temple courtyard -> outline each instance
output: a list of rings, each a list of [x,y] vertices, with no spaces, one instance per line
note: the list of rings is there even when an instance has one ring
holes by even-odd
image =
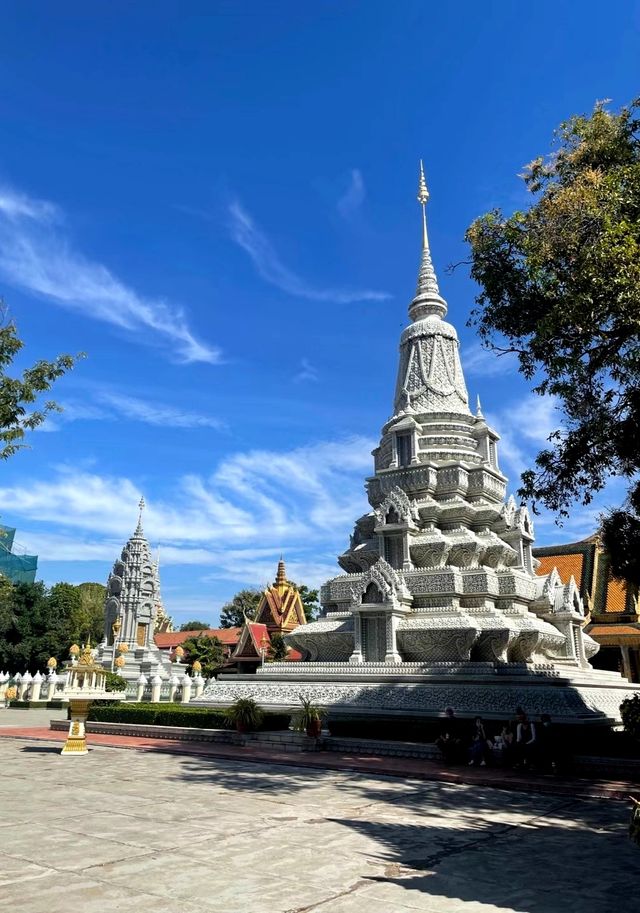
[[[505,791],[479,785],[461,785],[196,756],[95,746],[86,757],[62,758],[54,743],[0,738],[0,909],[20,913],[47,913],[133,911],[140,913],[362,913],[521,911],[525,913],[636,911],[640,854],[627,838],[628,806],[625,802]]]

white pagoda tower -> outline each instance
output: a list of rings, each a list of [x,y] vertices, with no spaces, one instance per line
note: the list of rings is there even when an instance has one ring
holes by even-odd
[[[169,679],[172,674],[184,675],[185,666],[173,663],[155,644],[154,637],[158,613],[164,614],[160,592],[160,584],[158,563],[153,559],[150,547],[143,530],[142,517],[145,505],[143,497],[139,504],[139,516],[136,529],[125,545],[108,578],[105,602],[104,635],[97,653],[97,660],[105,667],[113,670],[116,658],[120,655],[125,659],[120,673],[127,681],[138,681],[140,675]],[[122,645],[126,645],[126,652],[121,652]]]
[[[410,323],[401,335],[399,367],[392,416],[383,426],[379,445],[374,451],[374,475],[366,481],[371,510],[356,522],[349,548],[337,559],[345,573],[328,581],[320,591],[324,615],[284,636],[288,645],[301,652],[304,662],[266,665],[250,683],[219,681],[206,689],[201,700],[219,704],[247,695],[266,705],[296,706],[303,682],[305,695],[334,709],[435,714],[450,706],[463,713],[503,716],[520,704],[532,714],[547,712],[564,721],[617,719],[620,702],[635,690],[620,675],[594,671],[588,661],[599,647],[583,630],[586,614],[574,579],[564,586],[556,569],[544,577],[535,575],[534,528],[527,508],[506,497],[507,480],[498,463],[498,434],[486,424],[479,403],[474,413],[470,409],[455,328],[445,320],[448,306],[440,293],[427,237],[426,202],[429,197],[421,164],[418,196],[422,218],[422,252],[416,293],[409,306]]]

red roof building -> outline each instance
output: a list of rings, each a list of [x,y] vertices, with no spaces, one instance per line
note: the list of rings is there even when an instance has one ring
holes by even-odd
[[[215,637],[223,644],[225,660],[230,658],[240,639],[242,628],[238,627],[169,632],[165,633],[156,633],[153,638],[157,647],[170,655],[185,641],[194,637],[200,636]]]
[[[295,586],[287,580],[284,561],[281,559],[278,564],[276,578],[273,584],[264,590],[253,621],[247,620],[231,657],[231,661],[237,672],[242,674],[255,672],[258,666],[273,655],[275,643],[283,634],[293,630],[301,624],[306,624],[304,609],[299,592]],[[288,661],[299,661],[302,655],[297,651],[289,649],[284,659]]]

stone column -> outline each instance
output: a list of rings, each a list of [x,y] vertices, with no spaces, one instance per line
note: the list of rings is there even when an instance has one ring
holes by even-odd
[[[137,690],[136,701],[139,702],[143,701],[144,691],[146,686],[148,682],[147,678],[142,673],[137,682]]]
[[[412,570],[413,567],[410,555],[409,540],[409,531],[405,530],[402,535],[403,560],[402,569],[405,571]]]
[[[151,695],[151,702],[156,703],[160,702],[161,689],[162,683],[162,679],[159,675],[155,675],[152,679],[151,684],[152,684]]]
[[[179,684],[179,678],[174,674],[170,676],[169,683],[170,687],[169,694],[169,702],[173,703],[175,701],[177,689]]]
[[[40,700],[41,691],[42,685],[43,677],[38,670],[33,678],[32,688],[30,696],[30,701],[36,702]]]
[[[199,673],[195,679],[195,697],[199,697],[202,693],[204,689],[205,682],[203,676]]]
[[[629,646],[621,646],[620,648],[621,652],[623,669],[623,675],[628,681],[632,682],[632,671],[630,659]]]
[[[386,646],[385,663],[389,664],[398,663],[402,661],[399,653],[397,649],[396,638],[396,633],[398,622],[398,618],[393,611],[389,611],[386,616]]]
[[[17,698],[20,702],[26,699],[27,692],[30,686],[32,681],[32,676],[28,670],[21,678],[20,685],[19,685]]]
[[[359,612],[353,614],[354,626],[354,650],[349,659],[349,662],[355,664],[359,664],[363,663],[362,644],[362,627],[361,616]]]
[[[182,703],[189,703],[191,699],[192,680],[186,672],[182,680]]]

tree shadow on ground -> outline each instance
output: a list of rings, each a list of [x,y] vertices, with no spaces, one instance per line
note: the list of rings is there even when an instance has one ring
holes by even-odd
[[[365,876],[364,880],[380,886],[380,892],[374,891],[371,896],[385,898],[384,885],[396,885],[408,892],[430,896],[428,910],[450,909],[451,901],[481,903],[527,913],[555,913],[579,909],[583,913],[601,913],[608,910],[624,913],[637,912],[637,875],[640,859],[637,848],[628,840],[628,819],[626,807],[620,803],[605,811],[594,802],[562,800],[537,814],[519,821],[504,820],[511,807],[497,809],[495,822],[488,817],[479,818],[474,789],[466,794],[466,803],[454,802],[447,808],[468,816],[468,821],[458,828],[399,821],[335,818],[329,819],[374,840],[383,850],[384,876]],[[426,809],[426,818],[437,809]],[[406,903],[411,906],[413,902],[408,895]]]
[[[357,832],[363,839],[363,890],[381,901],[404,903],[396,888],[406,892],[406,905],[433,910],[451,910],[454,903],[476,902],[526,913],[568,913],[579,908],[581,913],[602,913],[611,909],[619,913],[636,913],[638,850],[628,839],[628,809],[625,803],[525,793],[509,793],[494,788],[385,777],[364,773],[239,762],[225,759],[185,758],[178,779],[209,785],[231,794],[243,794],[301,806],[300,824],[305,824],[304,805],[314,817],[320,804],[323,820]],[[374,865],[383,874],[367,874]]]

